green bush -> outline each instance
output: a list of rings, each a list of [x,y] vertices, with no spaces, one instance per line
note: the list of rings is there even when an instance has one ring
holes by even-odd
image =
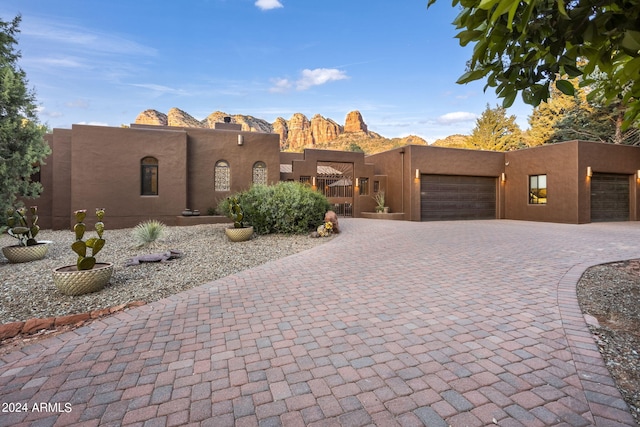
[[[243,209],[246,222],[254,227],[254,231],[259,234],[281,233],[286,234],[303,234],[315,229],[319,224],[323,223],[325,212],[330,209],[330,205],[325,196],[309,187],[297,182],[281,182],[275,185],[254,185],[249,190],[235,195]],[[219,204],[218,211],[224,212],[228,211],[228,200],[224,200]]]

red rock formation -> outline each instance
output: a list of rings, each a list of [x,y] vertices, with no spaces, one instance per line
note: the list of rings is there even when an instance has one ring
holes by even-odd
[[[342,132],[342,127],[332,120],[325,118],[317,113],[311,120],[311,131],[314,143],[315,144],[323,144],[337,139]]]
[[[136,118],[134,124],[154,125],[167,126],[168,122],[167,115],[151,108],[140,113]]]
[[[312,147],[314,143],[311,131],[311,126],[310,122],[306,116],[300,113],[295,113],[288,122],[288,136],[287,143],[289,148],[295,150],[307,147]]]
[[[200,128],[205,127],[202,122],[199,121],[187,113],[177,108],[173,108],[169,110],[167,115],[168,121],[168,126],[182,127],[195,128]]]
[[[361,114],[359,111],[355,110],[348,113],[345,120],[344,131],[345,133],[362,132],[367,133],[367,125],[365,124]]]
[[[289,147],[287,146],[288,134],[288,125],[286,120],[282,117],[278,117],[274,122],[272,126],[273,126],[273,132],[278,134],[280,137],[280,149],[283,150]]]

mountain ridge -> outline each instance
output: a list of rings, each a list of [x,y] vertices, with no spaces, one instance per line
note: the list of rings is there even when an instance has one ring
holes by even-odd
[[[301,151],[307,148],[322,148],[349,151],[361,151],[370,154],[409,144],[427,145],[425,140],[417,136],[411,135],[407,137],[389,139],[369,130],[360,112],[356,110],[350,112],[346,115],[344,126],[331,119],[316,113],[310,120],[302,113],[294,113],[288,121],[282,117],[277,117],[273,123],[248,115],[231,115],[221,111],[215,111],[202,120],[198,120],[185,111],[174,107],[169,110],[166,114],[154,109],[148,109],[138,114],[135,120],[135,124],[200,128],[214,128],[215,123],[224,122],[226,117],[230,117],[231,123],[241,124],[243,131],[270,133],[276,133],[280,135],[280,150],[285,151]]]

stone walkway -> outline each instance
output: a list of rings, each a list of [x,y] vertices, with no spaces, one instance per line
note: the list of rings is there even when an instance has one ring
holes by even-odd
[[[424,223],[352,219],[341,221],[344,234],[324,245],[193,289],[152,304],[129,310],[4,357],[0,362],[0,426],[36,425],[193,426],[433,426],[629,426],[635,423],[607,371],[578,306],[574,288],[582,272],[593,264],[640,257],[640,226],[636,223],[569,225],[498,220]],[[15,412],[17,402],[27,412]]]

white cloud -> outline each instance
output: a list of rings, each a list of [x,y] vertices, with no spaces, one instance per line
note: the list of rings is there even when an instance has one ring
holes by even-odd
[[[277,78],[271,79],[273,86],[268,90],[273,93],[280,93],[285,92],[295,86],[296,90],[301,91],[309,89],[310,87],[322,85],[330,82],[349,78],[345,72],[337,69],[318,68],[313,70],[307,69],[303,70],[299,79],[294,82],[286,78]]]
[[[114,34],[99,32],[87,27],[76,26],[34,18],[24,22],[21,33],[27,36],[32,37],[54,43],[60,48],[62,46],[86,49],[86,52],[94,54],[102,53],[119,54],[123,54],[133,56],[153,56],[157,55],[157,49],[139,43]]]
[[[87,100],[78,98],[72,101],[67,102],[66,101],[65,106],[71,108],[76,108],[85,109],[89,108],[89,103]]]
[[[281,93],[285,92],[291,88],[292,87],[292,83],[288,79],[284,78],[279,78],[277,79],[272,79],[273,85],[269,90],[270,92],[275,93]]]
[[[258,0],[255,2],[255,6],[256,6],[262,10],[269,10],[278,8],[282,8],[284,7],[280,2],[279,0]]]
[[[437,122],[441,124],[450,124],[462,122],[466,122],[473,121],[477,119],[477,115],[473,113],[469,112],[452,112],[443,115],[437,118]]]
[[[167,93],[172,94],[183,95],[187,93],[181,89],[176,89],[162,85],[152,84],[131,84],[131,86],[138,87],[146,89],[163,94]]]
[[[321,85],[333,81],[347,79],[348,77],[345,72],[337,69],[318,68],[313,70],[306,69],[302,71],[302,76],[296,83],[296,90],[305,90],[313,86]]]

